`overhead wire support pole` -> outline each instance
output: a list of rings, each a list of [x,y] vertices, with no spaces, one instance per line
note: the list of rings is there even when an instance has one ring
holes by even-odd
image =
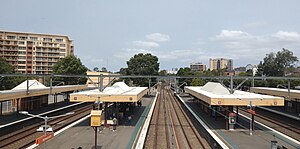
[[[230,79],[230,93],[233,94],[234,93],[233,84],[233,76],[231,74]]]
[[[250,79],[247,78],[241,82],[234,90],[237,90],[241,85],[242,87],[242,83],[243,84],[248,80]]]
[[[103,74],[100,74],[100,83],[99,81],[100,85],[100,91],[103,91],[103,78],[104,80]]]
[[[29,82],[27,74],[26,75],[27,79],[26,92],[27,96],[29,93]]]
[[[52,85],[53,81],[53,77],[51,76],[50,76],[50,94],[52,97],[53,84]]]
[[[290,91],[290,84],[291,80],[289,78],[288,80],[288,99],[292,98],[291,97],[290,94],[291,96]]]

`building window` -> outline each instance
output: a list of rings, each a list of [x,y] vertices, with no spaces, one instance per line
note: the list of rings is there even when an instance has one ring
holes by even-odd
[[[26,40],[28,38],[24,36],[19,36],[19,40]]]
[[[23,45],[26,43],[23,41],[19,41],[18,44]]]
[[[63,42],[63,39],[59,38],[55,40],[57,41],[55,42]]]
[[[20,47],[22,46],[18,47],[19,50],[26,50],[26,47]]]
[[[43,38],[43,41],[48,42],[52,42],[52,38]]]
[[[26,64],[26,61],[18,61],[18,64]]]
[[[12,36],[8,35],[7,38],[8,39],[16,39],[16,36]]]
[[[26,52],[24,51],[18,51],[18,54],[21,55],[26,55]]]
[[[60,47],[66,47],[66,45],[64,44],[60,44]]]
[[[65,52],[65,49],[60,49],[60,52]]]
[[[64,53],[60,53],[59,56],[65,56],[65,54]]]
[[[35,41],[39,40],[38,39],[38,37],[30,37],[30,40]]]
[[[26,59],[26,56],[19,56],[18,59]]]

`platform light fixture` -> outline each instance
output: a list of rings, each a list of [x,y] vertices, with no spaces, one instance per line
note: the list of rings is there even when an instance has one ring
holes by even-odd
[[[37,131],[45,132],[44,133],[45,137],[47,134],[47,132],[53,132],[53,130],[51,126],[49,125],[47,125],[47,121],[50,119],[61,117],[74,114],[76,112],[70,112],[60,115],[50,117],[44,116],[46,117],[43,117],[39,115],[30,114],[28,111],[19,111],[20,114],[27,115],[32,117],[44,119],[45,123],[45,124],[38,128]],[[46,149],[46,142],[44,142],[44,149]]]

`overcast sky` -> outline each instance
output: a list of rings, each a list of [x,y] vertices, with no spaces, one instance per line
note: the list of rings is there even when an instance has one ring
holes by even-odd
[[[208,59],[220,57],[232,58],[234,62],[234,67],[243,66],[249,63],[256,64],[268,53],[286,48],[294,52],[296,56],[300,58],[300,15],[299,11],[300,1],[296,0],[217,0],[113,0],[106,1],[99,0],[17,0],[2,0],[0,4],[0,30],[58,34],[68,35],[74,41],[75,53],[88,68],[105,67],[112,71],[117,71],[122,67],[126,67],[126,61],[136,53],[151,53],[159,57],[160,69],[168,69],[188,66],[193,62],[201,62],[208,65]]]

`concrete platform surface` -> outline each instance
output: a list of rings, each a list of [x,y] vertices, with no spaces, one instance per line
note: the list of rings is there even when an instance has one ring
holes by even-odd
[[[240,126],[236,129],[232,131],[225,130],[225,119],[222,117],[217,117],[217,119],[211,116],[208,116],[205,112],[201,110],[201,108],[200,104],[195,102],[192,97],[185,95],[180,97],[198,114],[198,115],[214,132],[217,135],[230,147],[236,149],[264,149],[271,148],[271,141],[275,139],[277,141],[278,141],[277,145],[284,146],[290,149],[294,149],[297,148],[297,144],[291,144],[291,142],[267,129],[261,127],[256,125],[252,136],[249,135],[249,120],[244,119],[246,118],[239,117],[239,122]]]
[[[104,128],[101,132],[98,132],[97,141],[97,149],[126,149],[132,142],[136,136],[136,133],[141,126],[139,121],[142,115],[146,113],[148,108],[151,104],[154,97],[143,97],[142,102],[142,107],[136,107],[134,112],[132,121],[130,126],[126,121],[122,123],[126,125],[121,125],[117,126],[117,130],[113,133],[112,127],[108,128]],[[94,149],[94,144],[95,138],[94,129],[90,125],[90,117],[88,119],[77,125],[66,130],[54,138],[50,140],[46,143],[47,148],[56,149],[67,149],[65,148],[72,149],[70,148],[77,149],[80,147],[83,149]],[[42,149],[44,145],[41,145],[36,148]]]

